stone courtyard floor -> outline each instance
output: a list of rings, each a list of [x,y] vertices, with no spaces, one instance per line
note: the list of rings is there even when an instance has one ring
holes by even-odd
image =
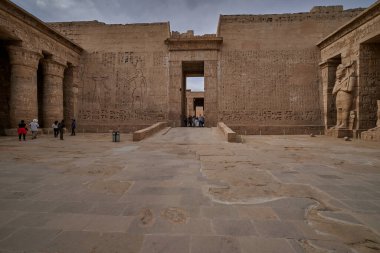
[[[323,136],[245,136],[240,144],[226,143],[216,128],[168,128],[141,142],[131,142],[131,135],[121,134],[121,143],[111,143],[111,134],[79,134],[74,137],[66,135],[64,142],[44,134],[37,139],[19,143],[16,137],[0,137],[0,252],[109,253],[123,252],[204,253],[327,252],[380,252],[380,143],[368,142],[357,140],[349,141]]]

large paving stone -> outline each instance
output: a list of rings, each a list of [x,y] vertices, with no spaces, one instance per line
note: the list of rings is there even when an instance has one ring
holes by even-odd
[[[91,220],[88,224],[83,230],[86,231],[107,232],[126,232],[130,224],[134,218],[134,217],[121,216],[99,215],[94,215]]]
[[[146,235],[140,253],[157,253],[161,252],[170,253],[179,253],[177,252],[186,253],[190,253],[190,237],[188,236],[183,236],[163,235]]]
[[[265,253],[275,253],[279,252],[284,253],[296,253],[296,252],[288,241],[284,239],[268,238],[254,237],[250,236],[252,237],[241,237],[238,239],[240,244],[241,250],[242,253],[250,253],[254,252]]]
[[[9,250],[27,252],[41,252],[46,246],[48,244],[62,231],[58,230],[52,230],[32,228],[23,228],[13,233],[13,234],[2,241],[0,241],[0,250]]]
[[[191,236],[191,253],[241,253],[241,247],[239,241],[236,237],[222,236]]]
[[[97,246],[100,241],[101,241],[101,237],[100,233],[95,232],[75,231],[66,231],[63,232],[47,245],[44,247],[43,252],[50,253],[64,253],[68,252],[73,253],[89,253],[96,252]]]
[[[257,235],[257,231],[256,231],[255,227],[250,220],[246,219],[241,219],[237,220],[231,219],[213,219],[212,222],[214,228],[217,235],[241,236],[246,236]]]

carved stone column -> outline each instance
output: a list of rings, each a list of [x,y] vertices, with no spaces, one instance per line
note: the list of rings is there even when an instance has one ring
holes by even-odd
[[[60,121],[64,118],[63,111],[63,81],[64,71],[66,67],[65,65],[54,60],[50,59],[44,59],[42,62],[43,74],[44,76],[43,81],[43,114],[42,112],[43,118],[43,127],[46,128],[50,127],[53,122],[57,120]]]
[[[64,117],[66,122],[68,123],[72,119],[77,119],[78,115],[78,100],[77,95],[78,97],[79,77],[79,67],[71,65],[70,64],[65,72],[64,79],[63,92],[64,90]]]
[[[325,128],[326,130],[336,124],[336,111],[334,98],[332,92],[334,86],[337,66],[341,63],[335,59],[329,59],[329,60],[321,64],[320,65],[322,77],[323,93],[323,111]]]
[[[9,114],[10,118],[10,128],[17,128],[19,121],[24,120],[27,122],[35,118],[37,118],[38,114],[37,82],[37,72],[39,60],[42,58],[42,54],[35,52],[16,46],[9,46],[8,51],[10,60],[11,70],[10,100],[10,110]]]

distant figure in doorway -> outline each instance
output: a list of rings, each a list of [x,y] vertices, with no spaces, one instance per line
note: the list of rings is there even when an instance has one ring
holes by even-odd
[[[28,128],[27,130],[25,122],[26,121],[22,120],[21,121],[18,125],[18,131],[19,141],[21,141],[21,136],[23,136],[23,140],[26,141],[26,136]]]
[[[33,121],[29,124],[32,134],[32,139],[36,139],[37,138],[38,130],[39,126],[38,121],[37,119],[33,119]]]
[[[199,125],[200,127],[204,127],[204,125],[205,119],[203,115],[200,115],[199,118]]]
[[[52,125],[53,130],[54,132],[54,136],[55,138],[58,137],[59,131],[59,126],[57,125],[59,125],[58,121],[55,121]]]
[[[71,136],[75,136],[76,135],[75,131],[76,127],[76,120],[74,119],[72,119],[71,128]]]
[[[189,116],[187,122],[188,120],[188,126],[191,127],[192,127],[192,116]]]
[[[60,136],[60,140],[63,140],[63,135],[65,127],[65,123],[63,119],[58,125]]]

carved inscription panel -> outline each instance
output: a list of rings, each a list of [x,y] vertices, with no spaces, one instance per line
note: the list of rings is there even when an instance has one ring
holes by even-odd
[[[360,64],[359,75],[360,79],[359,96],[359,102],[360,106],[359,111],[359,129],[368,129],[372,128],[376,126],[377,116],[377,102],[380,98],[380,44],[375,43],[373,44],[362,44],[360,47],[360,56],[359,60]]]
[[[219,93],[219,115],[222,120],[231,124],[261,124],[292,125],[297,124],[306,125],[321,124],[320,94],[318,67],[317,63],[319,59],[318,51],[311,49],[306,49],[302,50],[278,50],[244,51],[231,51],[223,53],[221,59],[221,83]]]
[[[86,124],[92,123],[97,124],[145,124],[166,119],[167,103],[167,87],[168,79],[166,54],[162,52],[142,53],[129,51],[127,52],[94,52],[89,54],[84,57],[81,71],[82,83],[79,89],[79,119]]]

